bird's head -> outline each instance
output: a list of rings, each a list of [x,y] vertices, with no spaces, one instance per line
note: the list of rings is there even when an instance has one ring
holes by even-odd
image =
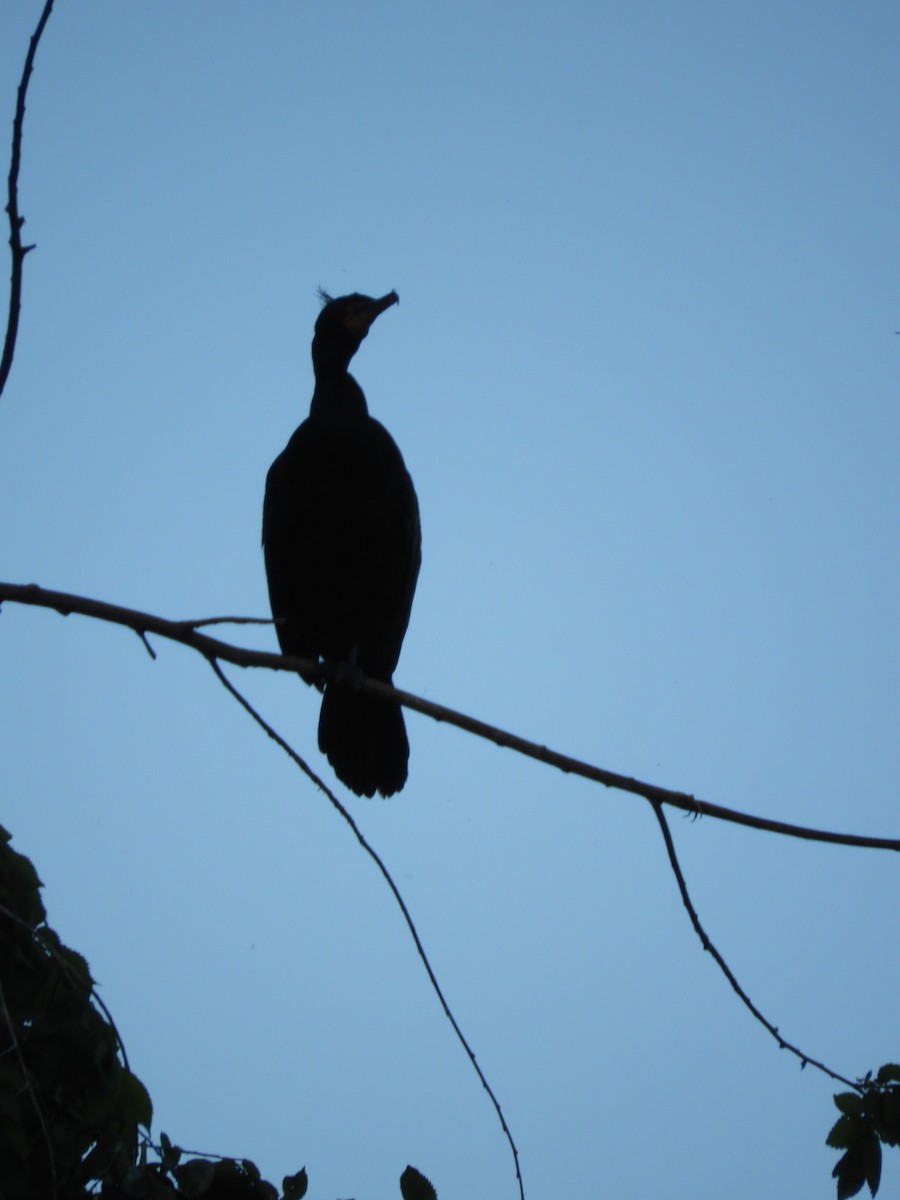
[[[316,322],[312,348],[313,361],[317,372],[322,368],[345,370],[375,319],[388,308],[400,301],[395,290],[378,299],[356,293],[333,299],[320,289],[319,294],[324,306]]]

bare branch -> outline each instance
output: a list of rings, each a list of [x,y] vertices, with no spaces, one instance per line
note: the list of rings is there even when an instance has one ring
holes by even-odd
[[[44,589],[35,584],[23,585],[0,583],[0,605],[5,600],[32,606],[49,608],[65,616],[77,614],[128,628],[142,637],[151,634],[189,646],[209,660],[220,659],[242,667],[259,667],[296,673],[299,669],[327,677],[327,670],[310,661],[287,657],[274,653],[240,648],[197,631],[203,620],[171,620],[137,610],[63,592]]]
[[[697,912],[691,900],[675,849],[668,823],[660,803],[653,803],[652,807],[659,823],[672,869],[675,875],[684,905],[704,950],[709,952],[741,1001],[777,1042],[780,1048],[788,1050],[800,1060],[802,1066],[811,1065],[836,1081],[858,1091],[862,1090],[857,1084],[832,1070],[828,1066],[804,1053],[781,1036],[777,1027],[768,1020],[752,1002],[707,934],[699,919]]]
[[[519,1189],[520,1200],[524,1200],[524,1190],[517,1148],[499,1102],[476,1059],[475,1055],[456,1020],[438,982],[407,906],[387,867],[356,824],[351,814],[330,789],[289,744],[258,712],[225,675],[218,662],[212,660],[211,665],[220,681],[257,724],[294,762],[326,796],[334,808],[349,826],[361,847],[376,865],[391,891],[401,911],[433,989],[447,1018],[489,1097],[500,1122],[513,1156]]]
[[[222,624],[245,625],[258,625],[273,626],[280,623],[282,619],[239,616],[222,616],[218,617],[202,618],[194,620],[190,619],[181,622],[190,628],[195,629]]]
[[[668,805],[696,816],[705,816],[781,835],[852,847],[900,852],[900,839],[827,831],[756,816],[612,772],[560,753],[443,706],[373,679],[362,678],[359,685],[368,693],[393,700],[424,715],[452,725],[558,769],[621,791],[641,796],[654,804]],[[196,631],[197,622],[173,621],[143,612],[63,592],[42,589],[37,585],[20,585],[0,582],[0,605],[4,600],[51,609],[65,615],[74,613],[126,627],[142,635],[150,633],[189,646],[211,662],[218,660],[243,667],[260,667],[278,671],[302,672],[327,679],[332,671],[331,665],[234,646]]]
[[[138,636],[141,640],[149,656],[152,660],[156,660],[157,656],[156,653],[148,639],[146,633],[143,631],[138,631]]]
[[[769,832],[802,839],[862,848],[889,850],[900,853],[900,839],[832,832],[761,817],[699,799],[690,794],[665,788],[613,772],[560,753],[463,714],[374,680],[366,680],[366,690],[383,697],[395,699],[403,705],[439,721],[443,721],[565,772],[585,778],[609,788],[641,796],[650,801],[680,809],[694,816],[705,816]]]
[[[8,201],[6,209],[9,218],[10,232],[9,242],[12,260],[9,305],[7,327],[0,367],[0,394],[2,394],[11,369],[17,335],[21,298],[23,260],[33,246],[23,246],[21,236],[24,218],[20,216],[18,206],[18,184],[26,94],[38,46],[55,0],[46,0],[41,16],[30,42],[18,90],[13,129],[12,149],[8,179]]]

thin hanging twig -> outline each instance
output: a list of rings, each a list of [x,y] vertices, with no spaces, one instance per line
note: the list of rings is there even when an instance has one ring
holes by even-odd
[[[445,1014],[489,1097],[500,1122],[513,1157],[520,1196],[520,1200],[525,1200],[523,1183],[517,1148],[499,1102],[480,1066],[445,997],[426,953],[408,908],[386,865],[358,827],[351,814],[324,782],[289,744],[258,712],[223,672],[219,663],[214,658],[209,661],[219,680],[257,724],[292,760],[326,796],[334,808],[349,826],[361,847],[375,864],[390,889],[406,923],[433,989]]]
[[[679,888],[684,906],[687,911],[695,931],[705,951],[709,952],[740,1000],[778,1043],[779,1048],[787,1050],[799,1059],[802,1067],[813,1066],[834,1080],[857,1091],[861,1090],[857,1084],[836,1072],[823,1063],[806,1054],[782,1037],[777,1027],[768,1020],[751,1000],[706,932],[689,895],[686,883],[675,849],[668,823],[661,804],[657,802],[652,807],[660,826],[671,866]]]
[[[8,196],[6,210],[9,219],[10,231],[9,243],[12,257],[9,307],[6,333],[0,367],[0,396],[3,391],[11,369],[17,335],[21,301],[23,262],[28,252],[34,249],[34,245],[22,246],[21,229],[25,222],[18,209],[18,186],[26,95],[38,46],[55,0],[47,0],[30,42],[18,90],[13,127],[13,136],[8,183]]]

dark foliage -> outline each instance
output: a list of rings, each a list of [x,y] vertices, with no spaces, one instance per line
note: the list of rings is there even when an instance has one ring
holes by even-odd
[[[0,1170],[4,1200],[79,1199],[89,1184],[125,1168],[137,1159],[139,1127],[150,1127],[151,1105],[145,1088],[124,1063],[114,1026],[92,1001],[93,981],[86,960],[63,944],[47,923],[37,875],[32,863],[9,846],[9,834],[0,829],[0,1003],[3,1009],[0,1030],[0,1127]]]
[[[877,1193],[881,1178],[882,1144],[896,1147],[900,1142],[900,1065],[888,1063],[882,1066],[873,1079],[870,1071],[859,1085],[860,1091],[836,1094],[834,1100],[841,1115],[828,1134],[827,1145],[845,1151],[834,1168],[833,1175],[837,1181],[838,1200],[854,1196],[867,1184],[872,1195]]]
[[[408,1165],[401,1177],[400,1182],[401,1193],[404,1200],[437,1200],[437,1194],[433,1186],[428,1179],[413,1167]]]
[[[97,998],[87,961],[64,944],[47,924],[39,878],[31,861],[11,848],[9,834],[0,826],[0,1195],[3,1200],[87,1200],[98,1193],[107,1200],[303,1200],[308,1184],[305,1168],[283,1179],[281,1190],[264,1180],[253,1161],[210,1156],[188,1158],[163,1132],[158,1146],[149,1141],[152,1107],[146,1088],[130,1070],[117,1030]],[[402,1192],[405,1200],[437,1200],[433,1187],[411,1166],[402,1176],[415,1190]]]

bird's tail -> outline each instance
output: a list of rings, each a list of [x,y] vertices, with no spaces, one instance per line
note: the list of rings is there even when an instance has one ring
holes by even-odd
[[[357,795],[372,797],[376,791],[386,798],[401,790],[407,780],[409,747],[402,710],[399,705],[368,695],[353,687],[332,683],[327,684],[321,707],[318,734],[319,748],[327,757],[339,780]]]

